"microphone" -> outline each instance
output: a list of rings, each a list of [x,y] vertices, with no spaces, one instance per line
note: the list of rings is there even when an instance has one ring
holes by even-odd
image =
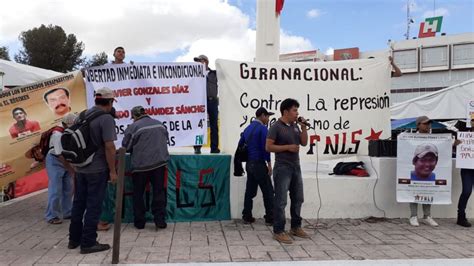
[[[302,123],[308,127],[308,129],[311,125],[306,121],[304,123],[301,117],[298,117],[297,121],[300,123]]]

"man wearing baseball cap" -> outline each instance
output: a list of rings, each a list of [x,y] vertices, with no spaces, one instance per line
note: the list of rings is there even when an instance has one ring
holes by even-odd
[[[156,229],[168,227],[165,221],[166,216],[167,194],[164,180],[166,167],[169,160],[168,145],[168,132],[164,125],[159,121],[147,115],[143,106],[134,106],[131,111],[134,122],[125,130],[122,146],[131,154],[133,192],[134,226],[138,229],[144,229],[146,222],[145,216],[146,210],[143,196],[145,191],[146,184],[148,178],[152,186],[152,193],[153,197],[151,206]]]
[[[85,254],[98,252],[110,249],[110,245],[106,244],[101,244],[97,242],[97,226],[101,212],[103,199],[106,192],[106,185],[109,178],[113,183],[117,179],[117,175],[115,165],[115,155],[116,151],[114,142],[117,138],[115,128],[115,123],[114,119],[110,113],[112,109],[114,101],[114,91],[105,87],[95,91],[95,106],[85,111],[85,117],[92,115],[95,111],[104,113],[93,119],[89,122],[91,140],[98,148],[91,163],[84,166],[76,168],[75,191],[71,217],[71,222],[69,230],[69,240],[68,249],[74,249],[81,246],[80,254]]]
[[[435,173],[433,173],[434,168],[435,168],[438,161],[438,150],[436,146],[428,143],[429,144],[422,144],[417,146],[415,150],[414,155],[412,162],[415,168],[411,173],[411,180],[418,181],[435,181]]]
[[[194,61],[204,64],[205,70],[207,72],[206,76],[207,108],[207,113],[209,117],[211,143],[210,144],[211,149],[211,153],[220,153],[219,147],[218,122],[218,106],[219,102],[218,97],[218,84],[217,78],[216,71],[209,68],[209,60],[207,56],[203,55],[198,55],[200,56],[194,58]],[[194,146],[194,150],[195,154],[201,154],[201,146]]]
[[[264,218],[267,225],[273,225],[273,208],[274,192],[271,180],[272,166],[271,167],[270,153],[265,150],[266,139],[268,131],[267,126],[268,125],[270,116],[275,114],[272,112],[268,112],[264,107],[260,107],[256,111],[255,115],[256,117],[244,131],[241,135],[239,142],[239,146],[243,145],[244,141],[247,145],[248,149],[248,160],[246,164],[247,178],[245,195],[244,200],[244,208],[242,212],[242,218],[245,223],[251,223],[255,222],[255,218],[252,216],[253,200],[257,193],[258,188],[259,186],[262,192],[265,210],[265,214]]]

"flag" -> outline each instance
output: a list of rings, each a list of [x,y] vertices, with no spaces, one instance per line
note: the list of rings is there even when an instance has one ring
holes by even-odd
[[[283,10],[284,0],[276,0],[276,12],[279,16],[280,15],[282,8]]]

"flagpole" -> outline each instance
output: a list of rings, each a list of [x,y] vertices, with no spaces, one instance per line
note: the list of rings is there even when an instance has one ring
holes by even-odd
[[[278,1],[281,8],[283,4],[283,0],[257,0],[257,15],[256,38],[256,56],[255,61],[260,62],[275,62],[279,61],[280,47],[280,16],[276,11],[277,3]]]

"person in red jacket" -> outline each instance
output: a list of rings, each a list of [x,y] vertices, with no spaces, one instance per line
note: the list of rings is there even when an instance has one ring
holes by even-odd
[[[26,111],[22,108],[21,107],[17,107],[12,110],[12,115],[16,122],[10,127],[9,132],[12,138],[16,138],[27,135],[40,130],[41,129],[39,123],[36,121],[27,120],[27,115]]]

